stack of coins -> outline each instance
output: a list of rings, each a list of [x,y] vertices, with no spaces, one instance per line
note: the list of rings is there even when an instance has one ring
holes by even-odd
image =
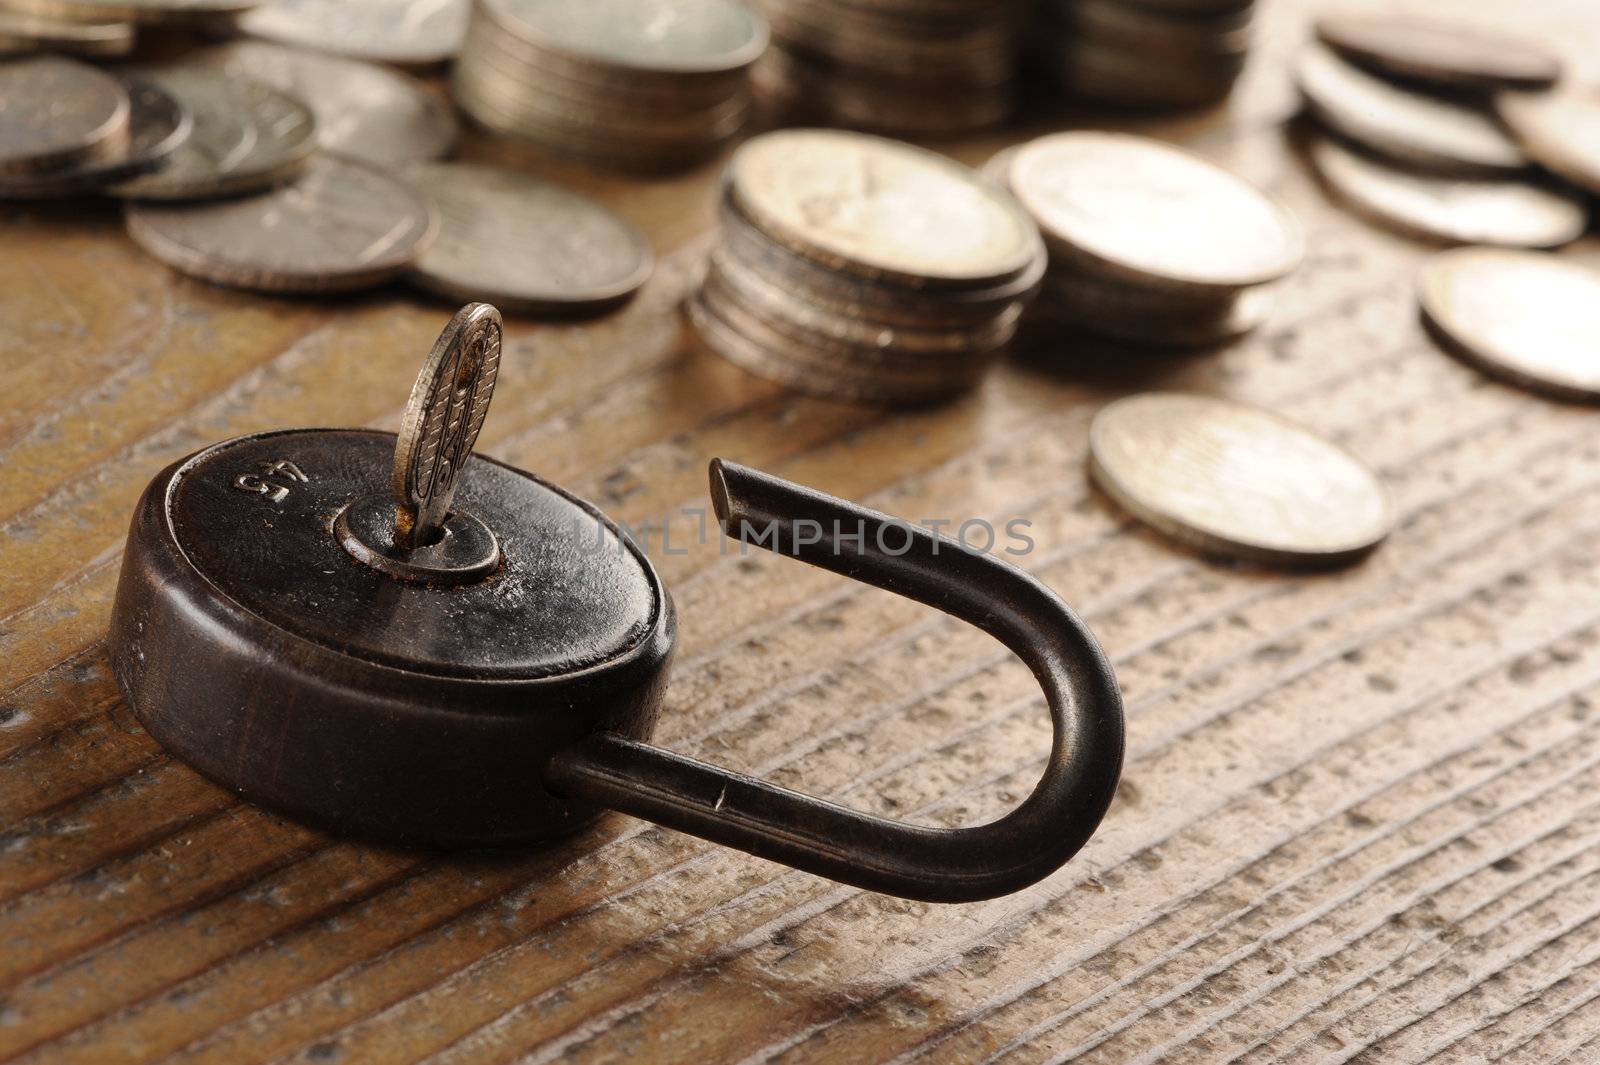
[[[1011,199],[988,188],[968,169],[927,150],[865,134],[823,130],[788,130],[756,137],[735,153],[725,176],[720,243],[712,253],[704,284],[690,303],[690,315],[711,349],[755,373],[813,394],[869,402],[912,405],[942,398],[974,385],[1013,336],[1023,306],[1042,277],[1046,258],[1037,230]]]
[[[0,63],[0,198],[29,198],[80,194],[139,177],[160,167],[190,136],[194,121],[184,104],[155,85],[141,80],[113,76],[78,61],[54,56],[36,56]]]
[[[912,135],[947,135],[998,124],[1010,114],[1014,101],[1015,53],[1021,8],[1016,0],[758,0],[772,27],[773,47],[756,67],[757,88],[774,115],[785,122],[821,123]]]
[[[1136,108],[1177,108],[1203,106],[1226,98],[1246,65],[1254,0],[1043,0],[1033,52],[1041,71],[1071,93],[1103,103]]]
[[[1315,121],[1307,152],[1322,182],[1345,203],[1376,222],[1413,236],[1444,243],[1483,243],[1514,247],[1553,247],[1576,239],[1589,225],[1585,197],[1534,171],[1529,157],[1553,142],[1535,135],[1531,115],[1550,112],[1561,93],[1547,90],[1560,78],[1561,59],[1538,42],[1431,18],[1344,14],[1325,16],[1316,24],[1320,43],[1307,46],[1296,59],[1295,75],[1308,115]],[[1581,143],[1580,122],[1554,143]],[[1499,91],[1502,124],[1488,106],[1494,91]],[[1552,170],[1581,179],[1549,156]]]
[[[467,113],[490,130],[527,139],[569,158],[631,170],[657,170],[694,163],[712,154],[741,130],[750,112],[749,68],[766,47],[767,29],[761,17],[732,0],[477,0],[471,18],[462,55],[455,67],[452,85],[456,100]]]
[[[1038,224],[1049,251],[1049,268],[1041,294],[1030,309],[1030,322],[1046,335],[1065,329],[1080,329],[1132,343],[1155,346],[1201,346],[1225,342],[1262,324],[1272,308],[1274,284],[1291,272],[1304,256],[1301,228],[1289,213],[1239,177],[1173,145],[1135,135],[1084,131],[1048,135],[998,154],[984,170],[989,179],[1012,193]]]

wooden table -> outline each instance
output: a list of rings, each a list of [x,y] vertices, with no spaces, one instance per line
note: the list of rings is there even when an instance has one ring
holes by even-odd
[[[665,255],[658,277],[629,309],[598,322],[553,326],[512,320],[501,388],[479,448],[584,493],[633,526],[672,524],[674,554],[651,548],[681,610],[682,648],[659,738],[676,749],[880,812],[938,824],[973,824],[1012,805],[1036,779],[1049,727],[1028,673],[988,638],[915,605],[773,556],[741,558],[695,538],[708,458],[720,454],[913,519],[1028,518],[1037,548],[1022,561],[1085,612],[1115,660],[1129,703],[1130,755],[1118,802],[1080,858],[1029,891],[983,904],[939,908],[864,893],[619,817],[548,851],[442,857],[340,842],[245,805],[163,754],[120,703],[101,643],[132,500],[161,465],[212,440],[274,426],[395,424],[417,364],[451,309],[398,289],[351,301],[273,300],[181,280],[135,250],[109,207],[5,207],[0,289],[0,1053],[31,1062],[499,1062],[1095,1062],[1600,1060],[1600,441],[1594,409],[1549,402],[1489,381],[1436,350],[1419,329],[1410,278],[1425,250],[1331,208],[1286,143],[1283,56],[1304,26],[1301,2],[1270,5],[1258,60],[1231,109],[1135,125],[1194,144],[1277,193],[1306,223],[1311,251],[1268,328],[1227,350],[1172,358],[1081,340],[1020,355],[960,403],[902,415],[806,399],[744,374],[700,348],[676,313],[705,247],[716,167],[652,183],[560,170],[515,145],[474,140],[465,154],[556,174],[613,203],[642,225]],[[1109,397],[1157,385],[1219,392],[1271,406],[1318,427],[1383,470],[1403,517],[1391,541],[1362,566],[1297,577],[1195,558],[1133,523],[1088,489],[1083,466],[1087,418]],[[1538,25],[1573,46],[1597,38],[1590,0],[1480,3],[1486,14]],[[969,162],[1024,134],[1016,131],[952,148]]]

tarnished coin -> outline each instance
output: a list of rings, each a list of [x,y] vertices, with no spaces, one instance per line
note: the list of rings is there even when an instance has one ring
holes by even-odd
[[[127,231],[144,250],[181,272],[219,284],[262,291],[311,293],[352,290],[373,285],[399,273],[429,244],[437,228],[437,217],[430,205],[409,186],[370,165],[324,153],[312,156],[300,177],[292,184],[253,197],[176,205],[133,202],[126,210]]]
[[[1352,561],[1373,549],[1390,532],[1394,519],[1387,493],[1375,474],[1347,452],[1301,426],[1270,412],[1221,398],[1179,393],[1148,393],[1115,401],[1098,412],[1090,428],[1089,471],[1098,485],[1123,508],[1163,533],[1200,550],[1285,566],[1326,566]]]
[[[189,109],[195,120],[190,138],[166,159],[158,171],[108,190],[114,195],[134,199],[173,200],[213,198],[262,190],[294,176],[317,147],[313,116],[304,105],[258,81],[227,75],[216,69],[196,66],[140,70],[137,76],[161,88]]]
[[[38,56],[0,63],[0,175],[26,174],[64,167],[118,150],[127,140],[131,106],[127,91],[119,80],[85,63],[53,56]]]
[[[270,0],[241,17],[239,27],[248,33],[288,45],[348,55],[363,59],[411,65],[426,65],[444,62],[459,53],[466,28],[471,0],[343,0]]]
[[[1561,58],[1541,42],[1497,28],[1490,30],[1451,20],[1411,15],[1386,15],[1350,12],[1324,15],[1316,23],[1317,38],[1349,60],[1388,76],[1430,83],[1449,88],[1482,89],[1505,88],[1542,88],[1553,84],[1561,77]]]
[[[305,104],[313,113],[320,145],[335,153],[383,165],[402,164],[449,155],[459,136],[459,125],[451,108],[416,79],[378,65],[344,57],[299,50],[267,42],[243,40],[209,50],[197,57],[199,62],[219,68],[226,74],[256,79]]]
[[[908,282],[971,286],[993,283],[1026,272],[1044,258],[1037,229],[1010,199],[987,187],[973,171],[935,153],[895,141],[852,132],[819,130],[784,130],[761,135],[743,144],[730,162],[726,178],[731,196],[748,219],[769,237],[835,269],[868,277],[891,278]]]
[[[1506,173],[1523,171],[1529,163],[1520,149],[1490,116],[1461,104],[1404,90],[1348,64],[1323,47],[1311,45],[1301,50],[1295,65],[1295,80],[1310,111],[1325,126],[1374,152],[1414,166],[1450,172]]]
[[[1421,306],[1428,321],[1452,350],[1484,371],[1534,391],[1565,398],[1600,400],[1600,273],[1547,253],[1467,248],[1437,254],[1424,265],[1419,281]]]
[[[1500,116],[1526,153],[1543,166],[1593,193],[1600,194],[1600,85],[1579,84],[1559,87],[1548,92],[1506,92],[1496,96],[1496,107]]]
[[[402,547],[421,547],[435,541],[441,533],[458,484],[457,476],[470,457],[492,399],[501,357],[503,323],[496,307],[483,303],[470,303],[460,309],[442,332],[426,360],[413,387],[398,434],[392,485],[400,506],[396,524],[396,541]]]
[[[624,71],[709,74],[743,69],[756,59],[767,44],[767,25],[747,7],[732,0],[586,0],[581,4],[566,0],[482,0],[495,21],[511,33],[550,52],[554,62],[570,56],[590,64],[603,63]]]
[[[140,23],[203,22],[229,19],[255,6],[261,0],[5,0],[7,8],[54,18],[85,21],[124,21]]]
[[[1330,187],[1363,214],[1406,233],[1444,242],[1539,248],[1555,247],[1577,239],[1589,227],[1588,203],[1582,196],[1562,188],[1511,179],[1451,177],[1397,169],[1324,137],[1313,142],[1310,149],[1311,160]]]
[[[130,104],[130,122],[126,140],[112,153],[95,157],[72,166],[40,173],[0,177],[0,198],[33,198],[72,195],[98,190],[152,171],[187,141],[193,127],[192,116],[179,102],[156,86],[130,78],[123,82]]]
[[[454,298],[482,297],[500,305],[533,313],[592,313],[611,308],[628,299],[651,276],[654,259],[649,244],[634,226],[613,212],[576,193],[523,174],[492,167],[458,163],[421,164],[407,171],[407,178],[436,205],[441,219],[439,238],[417,260],[411,271],[412,280],[429,289]]]
[[[1154,287],[1223,293],[1277,280],[1294,269],[1304,255],[1304,240],[1296,220],[1285,210],[1238,176],[1175,146],[1129,133],[1073,132],[1044,136],[1021,147],[1009,168],[1011,190],[1044,232],[1052,252],[1097,272]]]
[[[126,55],[133,49],[135,37],[132,25],[124,22],[80,22],[34,15],[7,9],[0,9],[0,56],[43,51],[62,52],[95,57],[110,57]]]

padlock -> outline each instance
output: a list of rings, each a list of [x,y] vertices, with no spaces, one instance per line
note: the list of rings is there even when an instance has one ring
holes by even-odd
[[[1032,794],[1004,818],[975,828],[935,829],[873,816],[652,746],[678,629],[672,600],[644,551],[597,507],[537,476],[473,453],[499,368],[502,322],[493,307],[472,303],[456,315],[425,362],[398,434],[349,429],[288,429],[225,440],[172,464],[152,481],[135,508],[108,639],[118,686],[145,728],[176,756],[250,801],[342,835],[438,847],[523,845],[575,832],[611,808],[856,886],[928,901],[970,901],[1015,891],[1053,872],[1082,847],[1102,819],[1120,777],[1124,725],[1115,675],[1092,634],[1057,594],[1012,565],[924,529],[748,468],[716,459],[709,469],[713,506],[724,534],[926,603],[991,633],[1024,659],[1044,689],[1055,733],[1043,775]]]

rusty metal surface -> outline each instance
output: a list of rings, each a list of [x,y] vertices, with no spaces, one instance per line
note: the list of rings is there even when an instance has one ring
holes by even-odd
[[[350,301],[264,299],[176,278],[126,241],[111,208],[6,207],[0,271],[0,760],[0,1056],[35,1062],[314,1062],[683,1061],[1177,1062],[1583,1060],[1600,1054],[1600,724],[1600,446],[1593,408],[1550,401],[1492,381],[1440,351],[1419,326],[1412,279],[1425,250],[1329,205],[1277,125],[1291,100],[1279,61],[1300,29],[1300,2],[1269,4],[1266,40],[1231,111],[1149,125],[1266,185],[1306,223],[1312,253],[1264,330],[1215,354],[1159,359],[1092,342],[1014,357],[965,400],[895,416],[791,395],[708,355],[683,328],[677,310],[707,244],[716,168],[647,183],[561,170],[507,145],[471,141],[467,156],[533,167],[614,206],[649,234],[664,262],[636,302],[607,319],[555,327],[508,320],[497,402],[479,449],[576,490],[634,527],[654,522],[652,554],[680,606],[681,652],[657,737],[674,749],[882,813],[938,825],[975,824],[1012,806],[1037,780],[1049,734],[1029,671],[987,637],[915,604],[771,557],[728,555],[697,539],[707,457],[719,454],[909,518],[1029,518],[1035,549],[1020,562],[1079,608],[1115,662],[1129,711],[1126,777],[1102,830],[1067,869],[1018,894],[963,907],[926,907],[847,888],[619,817],[550,850],[446,859],[337,841],[239,803],[164,754],[119,703],[102,642],[128,517],[140,490],[170,460],[221,437],[293,424],[395,426],[415,363],[452,309],[395,289]],[[1154,386],[1222,392],[1307,421],[1383,472],[1400,516],[1392,539],[1355,569],[1301,577],[1217,565],[1177,551],[1092,493],[1083,470],[1089,416],[1109,398]],[[1581,48],[1588,0],[1475,3]],[[957,145],[975,163],[1016,136]],[[1566,254],[1600,263],[1593,237]]]

